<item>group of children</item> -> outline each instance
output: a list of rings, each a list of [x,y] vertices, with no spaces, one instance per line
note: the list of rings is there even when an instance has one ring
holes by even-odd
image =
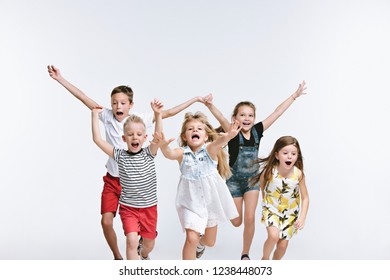
[[[236,228],[244,222],[243,241],[241,260],[250,260],[249,253],[255,230],[255,215],[260,189],[262,193],[262,221],[267,227],[268,236],[263,247],[263,259],[275,259],[281,259],[286,251],[289,240],[300,229],[304,227],[309,201],[303,169],[302,154],[297,140],[289,135],[278,139],[268,157],[258,159],[259,145],[264,132],[272,125],[306,89],[305,82],[301,83],[296,91],[283,102],[264,121],[255,123],[255,105],[247,101],[238,103],[233,111],[231,121],[224,117],[214,104],[212,95],[195,97],[171,109],[163,110],[163,104],[158,100],[152,100],[151,105],[153,113],[143,115],[129,112],[134,106],[132,89],[126,85],[114,88],[111,94],[111,109],[102,107],[65,79],[54,65],[48,65],[48,71],[50,76],[57,81],[92,111],[92,130],[93,140],[99,148],[109,156],[106,166],[108,171],[103,178],[104,184],[101,199],[101,208],[103,233],[115,259],[123,259],[117,244],[117,239],[113,226],[113,220],[119,207],[119,214],[121,218],[126,239],[126,258],[133,260],[148,260],[157,236],[157,183],[154,159],[159,148],[167,159],[177,160],[181,174],[177,189],[176,200],[176,208],[182,228],[186,235],[182,253],[182,259],[196,259],[201,257],[207,246],[213,246],[216,240],[218,224],[229,220]],[[205,114],[198,112],[194,114],[186,112],[180,133],[179,148],[172,149],[168,146],[174,139],[167,139],[163,131],[163,119],[177,114],[196,102],[202,102],[222,126],[217,130],[210,124]],[[146,131],[155,122],[153,139],[147,147],[143,147],[148,138]],[[99,119],[104,125],[106,139],[102,138],[99,127]]]

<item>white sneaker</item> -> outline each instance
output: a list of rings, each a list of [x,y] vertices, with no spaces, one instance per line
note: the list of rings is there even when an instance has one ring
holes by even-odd
[[[196,251],[196,257],[197,259],[201,257],[203,254],[205,250],[205,245],[203,245],[199,243],[197,246]]]
[[[141,260],[151,260],[149,256],[145,257],[144,258],[141,254],[140,259]]]
[[[140,260],[150,260],[149,254],[147,257],[142,256],[143,244],[142,245],[143,241],[142,236],[139,241],[138,247],[137,248],[137,252],[140,257]]]

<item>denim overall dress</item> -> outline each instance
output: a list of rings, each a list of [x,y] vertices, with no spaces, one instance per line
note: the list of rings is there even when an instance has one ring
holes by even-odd
[[[239,150],[237,158],[231,169],[233,174],[226,182],[229,189],[233,197],[243,197],[244,193],[248,191],[255,190],[260,190],[259,182],[252,186],[249,183],[250,178],[256,175],[259,170],[259,164],[254,162],[258,158],[259,138],[256,129],[252,126],[251,133],[255,140],[255,146],[244,146],[244,138],[242,134],[243,133],[239,133]]]

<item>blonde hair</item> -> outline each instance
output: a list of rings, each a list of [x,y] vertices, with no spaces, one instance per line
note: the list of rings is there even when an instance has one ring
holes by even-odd
[[[144,122],[142,118],[136,115],[132,114],[130,114],[126,120],[123,126],[123,130],[125,131],[128,126],[132,123],[139,123],[143,125],[146,132],[146,127]]]
[[[205,125],[205,131],[208,136],[207,142],[213,142],[218,136],[218,134],[209,122],[206,115],[201,112],[197,112],[194,114],[190,113],[186,113],[184,119],[181,130],[179,141],[179,145],[182,147],[189,145],[187,143],[183,138],[185,134],[186,130],[187,124],[192,121],[198,121]],[[225,150],[222,147],[217,154],[218,163],[217,168],[219,173],[224,179],[228,179],[232,175],[228,161],[228,156]]]

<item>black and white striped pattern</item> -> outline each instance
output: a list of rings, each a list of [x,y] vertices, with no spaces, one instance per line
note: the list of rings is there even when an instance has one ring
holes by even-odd
[[[154,161],[154,157],[151,153],[148,147],[141,149],[140,153],[132,154],[125,150],[114,148],[114,159],[118,164],[120,181],[122,188],[120,199],[120,204],[138,208],[143,208],[153,206],[157,204],[157,180]]]

